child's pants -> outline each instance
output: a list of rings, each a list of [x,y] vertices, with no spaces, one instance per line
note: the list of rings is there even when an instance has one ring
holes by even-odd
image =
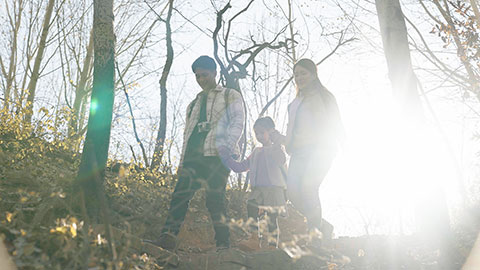
[[[267,223],[268,227],[268,231],[276,238],[278,234],[278,216],[279,214],[274,211],[266,211],[266,213],[268,217]],[[253,218],[254,222],[258,219],[259,215],[259,206],[256,200],[248,200],[247,203],[247,210],[248,218]],[[252,224],[251,228],[252,232],[257,230],[257,226]]]

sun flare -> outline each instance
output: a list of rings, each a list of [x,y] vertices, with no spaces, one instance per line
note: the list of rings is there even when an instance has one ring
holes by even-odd
[[[324,184],[320,190],[320,196],[325,206],[325,215],[329,218],[336,220],[335,224],[344,224],[343,230],[338,228],[337,234],[360,235],[367,233],[394,234],[412,233],[415,229],[414,205],[428,199],[430,190],[435,186],[439,185],[448,190],[448,195],[455,197],[456,192],[449,183],[452,179],[451,164],[444,150],[444,146],[435,130],[425,126],[421,128],[410,123],[405,123],[399,115],[393,109],[383,108],[381,113],[370,107],[361,111],[345,112],[346,118],[347,142],[343,150],[337,158]]]

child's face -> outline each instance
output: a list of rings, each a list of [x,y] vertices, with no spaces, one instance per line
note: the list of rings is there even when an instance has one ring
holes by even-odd
[[[254,130],[256,138],[262,145],[269,144],[271,143],[269,132],[269,130],[265,128],[261,127],[258,127],[254,129]]]

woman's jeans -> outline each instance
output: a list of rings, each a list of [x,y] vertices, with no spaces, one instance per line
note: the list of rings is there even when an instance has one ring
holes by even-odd
[[[291,155],[287,177],[287,193],[288,199],[292,202],[293,206],[307,218],[308,228],[321,230],[322,220],[322,211],[319,196],[319,187],[326,175],[331,165],[334,155],[331,151],[322,152],[320,151],[302,150],[304,151],[297,151]]]

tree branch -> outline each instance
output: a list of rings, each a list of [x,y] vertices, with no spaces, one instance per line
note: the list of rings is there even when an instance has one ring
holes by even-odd
[[[145,149],[138,135],[136,126],[135,119],[132,108],[127,90],[120,71],[118,65],[116,61],[115,66],[119,75],[121,83],[122,83],[124,93],[126,98],[130,113],[133,127],[134,133],[136,140],[140,147],[142,151],[142,153],[146,167],[148,164],[148,160]]]
[[[322,63],[334,54],[335,54],[338,49],[342,46],[346,44],[355,40],[357,39],[355,38],[350,38],[346,40],[344,40],[345,35],[343,30],[335,48],[328,54],[318,62],[317,61],[316,65],[320,65]],[[293,74],[287,81],[279,92],[270,100],[267,103],[262,109],[259,115],[259,117],[263,116],[264,114],[268,109],[271,104],[275,102],[275,101],[284,91],[293,79]]]

